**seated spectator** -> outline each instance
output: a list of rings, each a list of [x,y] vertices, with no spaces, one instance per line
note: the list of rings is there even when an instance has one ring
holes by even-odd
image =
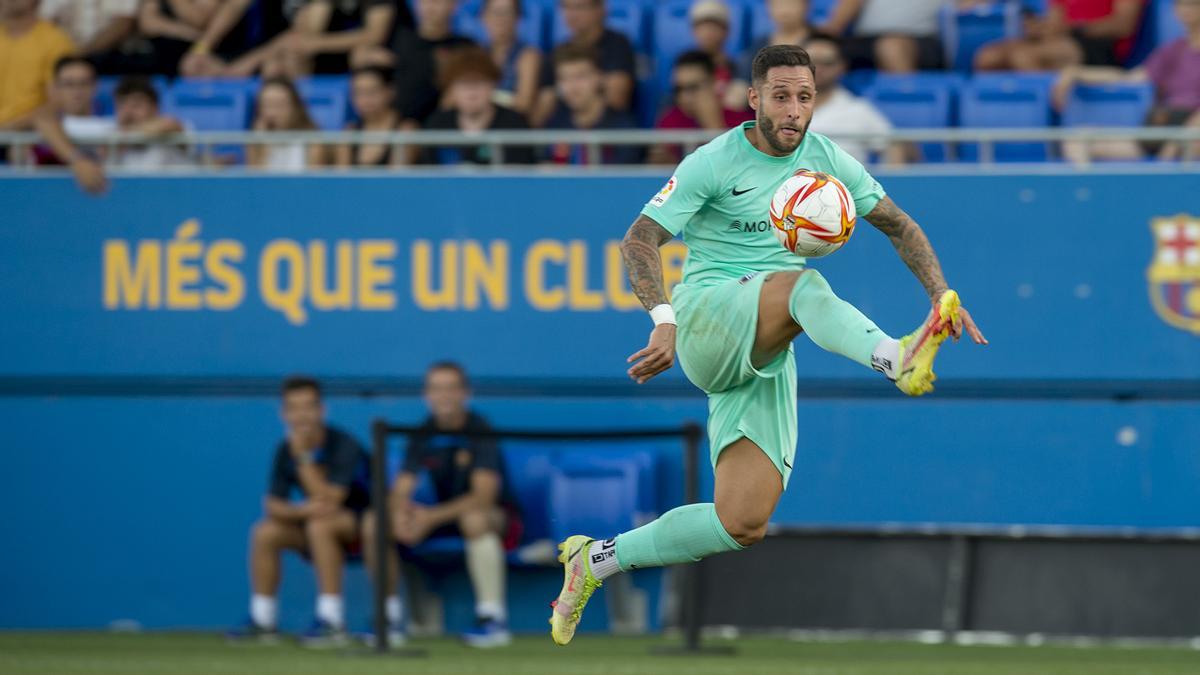
[[[1064,69],[1055,85],[1053,98],[1056,109],[1063,110],[1076,83],[1140,82],[1149,81],[1155,86],[1156,102],[1147,119],[1147,124],[1153,126],[1187,126],[1200,127],[1200,0],[1175,0],[1174,9],[1177,17],[1186,30],[1186,35],[1157,48],[1140,67],[1127,71],[1121,68],[1097,66],[1075,66]],[[1147,143],[1143,148],[1161,159],[1177,159],[1183,150],[1178,143]],[[1115,152],[1111,141],[1099,147],[1108,149],[1099,153],[1105,158],[1139,158],[1141,153],[1128,142],[1121,152]],[[1094,142],[1091,149],[1098,150]]]
[[[119,82],[114,93],[117,128],[120,132],[136,133],[148,136],[164,136],[184,131],[185,127],[178,119],[160,114],[159,106],[159,94],[150,81],[143,76],[128,76]],[[130,143],[118,146],[116,156],[108,158],[111,165],[129,170],[150,171],[171,167],[179,167],[191,164],[191,160],[183,149],[173,145],[153,142],[144,144]]]
[[[282,54],[278,47],[277,38],[289,31],[302,4],[301,0],[258,2],[254,0],[143,0],[143,22],[147,12],[157,12],[164,18],[178,17],[183,25],[177,25],[172,35],[178,42],[159,40],[158,47],[162,52],[161,59],[168,61],[171,70],[187,77],[248,77],[256,73],[277,74],[298,69],[286,59],[295,55],[290,52]]]
[[[815,81],[817,92],[810,130],[827,136],[849,154],[864,163],[868,162],[872,152],[883,156],[888,163],[895,164],[904,163],[906,156],[905,147],[881,142],[870,143],[859,140],[848,140],[843,136],[848,133],[873,133],[886,134],[892,130],[892,126],[885,116],[868,100],[855,96],[841,85],[841,80],[848,69],[837,39],[817,34],[804,45],[816,69]]]
[[[745,93],[739,90],[748,86],[745,80],[735,79],[735,64],[725,50],[730,31],[730,11],[728,5],[722,0],[700,0],[692,5],[689,10],[689,21],[696,50],[705,54],[711,59],[714,66],[714,81],[717,94],[726,107],[745,109]]]
[[[229,638],[271,642],[279,640],[277,593],[281,575],[281,555],[284,550],[292,550],[311,560],[316,572],[318,591],[315,622],[303,637],[303,645],[316,647],[348,644],[342,593],[343,571],[346,548],[358,544],[360,516],[370,503],[366,483],[366,454],[358,440],[326,422],[319,382],[310,378],[293,376],[282,385],[282,415],[287,432],[275,449],[262,518],[252,526],[250,541],[250,614],[245,623],[227,633]],[[301,500],[293,500],[293,495],[302,495]]]
[[[561,102],[546,124],[547,129],[588,130],[637,128],[636,122],[629,113],[612,109],[605,96],[605,74],[596,53],[588,47],[577,43],[567,43],[556,49],[553,60],[558,92]],[[592,149],[583,145],[564,144],[552,145],[549,155],[550,162],[562,164],[635,164],[641,162],[642,154],[640,146],[599,146],[600,157],[592,156]]]
[[[488,41],[487,47],[494,62],[500,68],[501,78],[496,91],[497,102],[527,115],[533,108],[537,95],[542,57],[537,47],[521,41],[518,35],[518,22],[522,15],[522,0],[483,0],[482,18]]]
[[[432,130],[458,130],[468,134],[500,129],[517,130],[528,129],[528,125],[523,115],[494,103],[494,92],[502,74],[483,49],[475,47],[458,50],[448,62],[443,74],[443,84],[449,108],[435,113],[428,119],[425,128]],[[492,149],[489,145],[428,148],[422,154],[422,163],[456,164],[461,163],[492,164]],[[533,150],[528,147],[511,147],[502,148],[501,164],[527,164],[535,161]]]
[[[475,45],[474,41],[453,31],[453,18],[458,5],[457,0],[415,0],[417,30],[399,30],[393,43],[394,59],[396,67],[397,104],[404,118],[423,122],[440,106],[442,93],[438,87],[440,71],[454,50]]]
[[[75,45],[64,31],[38,15],[38,0],[4,0],[0,5],[0,131],[25,131],[34,128],[36,114],[45,103],[56,63],[62,58],[75,50]]]
[[[1027,16],[1025,23],[1025,35],[1017,39],[994,42],[984,46],[975,55],[976,70],[1005,70],[1036,71],[1059,70],[1073,65],[1120,66],[1129,54],[1140,23],[1144,0],[1051,0],[1045,17]]]
[[[322,74],[346,73],[354,66],[380,58],[377,51],[385,48],[392,36],[401,0],[307,0],[294,19],[294,27],[274,40],[266,51],[275,50],[266,58],[276,58],[291,66],[279,75],[295,78],[315,73]]]
[[[491,429],[486,419],[468,408],[470,389],[464,369],[452,361],[432,364],[425,376],[424,397],[430,413],[419,432],[410,438],[402,467],[387,498],[393,538],[408,549],[430,538],[452,536],[464,538],[467,569],[475,596],[478,627],[464,636],[470,646],[492,647],[510,644],[505,593],[506,551],[518,545],[522,529],[519,510],[507,479],[504,459],[495,439],[460,435]],[[394,547],[387,547],[389,577],[384,581],[389,591],[386,607],[391,642],[404,641],[401,599],[396,595],[399,564]],[[436,505],[419,504],[413,499],[420,473],[427,472],[436,493]],[[375,518],[369,512],[363,520],[363,541],[369,569],[373,571]]]
[[[254,131],[267,132],[292,131],[313,131],[317,130],[304,102],[294,84],[289,80],[282,78],[270,78],[263,81],[256,98],[255,117],[252,127]],[[249,166],[278,171],[298,171],[325,164],[326,147],[318,144],[307,145],[298,141],[285,144],[251,145],[246,148],[246,159]]]
[[[658,121],[656,127],[662,129],[697,129],[726,130],[748,120],[754,119],[754,111],[735,111],[724,108],[717,93],[715,77],[715,65],[708,55],[699,51],[690,51],[682,54],[676,59],[672,74],[672,86],[673,104]],[[656,163],[677,163],[682,157],[682,148],[670,145],[661,145],[651,148],[651,162]]]
[[[48,112],[58,117],[67,136],[75,140],[83,140],[117,131],[116,118],[96,116],[94,107],[97,85],[97,74],[92,62],[81,56],[67,56],[60,59],[55,65],[54,75],[49,94]],[[33,148],[34,162],[40,165],[61,165],[65,163],[49,145],[38,145]]]
[[[369,67],[356,70],[351,77],[351,102],[357,121],[346,126],[347,130],[381,132],[416,129],[417,125],[413,121],[404,120],[394,106],[395,91],[392,82],[392,70],[380,67]],[[388,166],[412,163],[411,152],[406,152],[402,155],[395,155],[392,143],[343,145],[337,148],[335,162],[339,166]]]
[[[820,28],[824,32],[841,37],[853,26],[844,50],[850,69],[873,68],[886,72],[902,73],[943,68],[943,46],[939,37],[939,11],[948,0],[907,0],[903,2],[892,0],[838,0],[826,22]]]
[[[65,30],[79,47],[78,53],[89,58],[101,73],[127,73],[144,67],[144,59],[133,53],[133,45],[129,44],[136,33],[139,0],[41,0],[41,15]]]
[[[603,76],[603,96],[608,107],[615,111],[626,112],[632,108],[636,79],[636,60],[633,46],[624,35],[606,27],[606,4],[604,0],[559,0],[559,10],[571,35],[567,42],[594,52]],[[556,107],[556,77],[557,65],[548,60],[542,67],[541,88],[530,120],[535,127],[545,126]]]
[[[775,31],[767,35],[757,37],[743,54],[739,69],[743,82],[749,82],[752,62],[756,54],[766,46],[786,44],[801,45],[812,35],[812,28],[808,23],[809,0],[767,0],[766,5]]]

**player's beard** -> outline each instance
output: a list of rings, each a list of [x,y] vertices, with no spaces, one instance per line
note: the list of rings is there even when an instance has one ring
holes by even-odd
[[[768,145],[777,153],[781,155],[788,155],[795,151],[802,142],[807,132],[811,119],[802,125],[791,123],[778,127],[760,110],[757,115],[756,126]],[[784,127],[794,129],[799,132],[792,141],[783,138],[778,131]]]

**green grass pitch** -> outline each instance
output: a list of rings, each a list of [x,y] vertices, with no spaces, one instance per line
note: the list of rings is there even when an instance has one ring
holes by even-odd
[[[1200,652],[1187,649],[959,646],[869,642],[805,643],[759,637],[711,643],[735,645],[735,656],[653,656],[648,652],[653,645],[674,644],[666,638],[619,638],[583,635],[566,649],[552,645],[548,637],[522,637],[510,648],[487,651],[473,651],[451,640],[416,640],[413,644],[428,651],[425,657],[409,658],[308,651],[291,644],[274,646],[230,645],[217,636],[197,634],[13,633],[0,633],[0,674],[97,675],[245,673],[259,675],[370,675],[392,673],[419,675],[725,675],[867,675],[879,673],[922,675],[1058,674],[1093,673],[1129,675],[1200,674]]]

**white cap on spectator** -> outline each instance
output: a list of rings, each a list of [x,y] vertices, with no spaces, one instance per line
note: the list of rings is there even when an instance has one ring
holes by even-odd
[[[692,5],[689,12],[689,19],[691,24],[694,24],[706,21],[714,21],[729,27],[730,21],[730,11],[726,3],[721,0],[700,0]]]

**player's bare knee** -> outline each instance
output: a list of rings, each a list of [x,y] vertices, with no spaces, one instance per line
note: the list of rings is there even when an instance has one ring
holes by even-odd
[[[312,517],[305,521],[304,526],[306,534],[310,541],[337,538],[337,524],[336,514],[328,516]]]
[[[279,523],[269,518],[265,518],[256,522],[251,529],[251,541],[254,547],[277,547],[282,536],[282,529]]]
[[[752,546],[762,541],[767,531],[767,519],[742,516],[732,518],[728,520],[722,519],[722,523],[729,535],[743,547]]]
[[[461,516],[458,521],[459,528],[465,538],[471,539],[485,535],[489,530],[489,526],[487,512],[481,509],[464,512]]]

